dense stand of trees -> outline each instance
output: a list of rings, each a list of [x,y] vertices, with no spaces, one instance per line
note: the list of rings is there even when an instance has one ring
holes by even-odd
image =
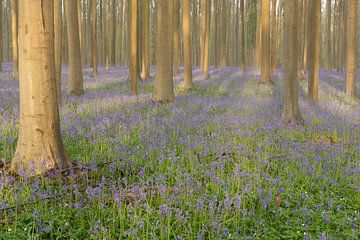
[[[271,76],[280,66],[284,68],[283,87],[283,121],[294,123],[302,121],[298,100],[298,81],[308,76],[308,100],[313,103],[319,102],[319,68],[324,67],[329,71],[346,71],[346,96],[350,100],[356,96],[356,87],[355,83],[359,47],[357,41],[358,33],[358,0],[221,0],[142,0],[60,0],[48,1],[34,0],[28,1],[2,0],[0,6],[0,62],[8,61],[13,63],[13,72],[20,75],[20,133],[17,150],[11,166],[12,171],[31,173],[30,160],[35,161],[34,175],[40,172],[40,165],[45,166],[45,170],[54,167],[62,168],[69,165],[61,140],[58,106],[61,101],[61,64],[69,64],[68,93],[79,96],[84,94],[82,70],[84,65],[90,65],[94,78],[98,72],[98,65],[104,65],[106,69],[120,64],[129,66],[129,78],[132,94],[137,94],[137,81],[150,79],[150,65],[154,64],[156,68],[153,101],[170,102],[175,100],[173,77],[179,73],[180,66],[184,65],[184,90],[193,89],[192,72],[193,66],[199,66],[204,77],[209,77],[209,66],[221,67],[236,66],[243,71],[250,68],[260,67],[260,83],[272,84]],[[38,87],[28,88],[29,82]],[[42,91],[50,94],[43,95]]]

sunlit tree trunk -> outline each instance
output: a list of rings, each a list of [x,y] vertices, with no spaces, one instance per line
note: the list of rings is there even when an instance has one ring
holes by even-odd
[[[263,0],[261,6],[261,70],[261,76],[260,83],[270,83],[272,82],[270,76],[270,0]]]
[[[38,175],[50,169],[58,168],[63,169],[69,167],[70,164],[65,153],[60,131],[60,124],[57,100],[56,97],[54,59],[54,1],[47,1],[37,0],[25,1],[21,0],[19,6],[19,68],[20,90],[20,113],[19,136],[16,151],[10,166],[10,170],[18,174],[30,176]]]
[[[297,55],[298,51],[298,40],[297,36],[298,32],[298,26],[295,24],[298,23],[298,14],[302,14],[298,11],[297,2],[285,0],[285,8],[284,31],[284,53],[285,59],[284,63],[285,67],[285,72],[283,88],[283,98],[282,119],[287,123],[297,123],[302,122],[302,118],[300,113],[298,101],[298,83],[297,79],[298,75],[298,59]]]
[[[61,63],[62,57],[61,59],[62,47],[62,0],[54,0],[54,45],[55,67],[55,73],[56,91],[57,95],[58,103],[61,103],[61,67],[62,61]]]
[[[183,14],[182,12],[183,19],[182,17],[183,23],[183,28],[184,56],[184,90],[188,90],[193,88],[192,75],[192,70],[191,51],[191,47],[190,26],[190,0],[183,0]]]
[[[356,87],[355,86],[357,66],[356,50],[357,44],[357,37],[356,33],[357,25],[357,16],[358,0],[348,0],[347,13],[347,70],[347,76],[346,91],[346,95],[348,99],[353,99],[355,96]]]
[[[173,57],[173,14],[174,8],[173,1],[158,1],[157,12],[157,18],[156,55],[156,73],[155,86],[153,100],[157,102],[173,102],[175,98],[173,87],[173,63],[172,65]]]
[[[12,51],[13,67],[13,71],[14,73],[18,73],[18,0],[13,0],[12,3]]]
[[[271,0],[271,13],[272,11],[271,18],[271,72],[276,72],[277,66],[277,60],[276,62],[277,56],[277,30],[276,11],[276,0]]]
[[[83,85],[83,80],[81,58],[80,43],[79,34],[77,12],[77,5],[76,1],[72,0],[65,0],[65,10],[67,22],[68,51],[69,59],[69,74],[68,91],[70,94],[74,94],[78,96],[84,94]]]
[[[205,40],[206,22],[206,15],[207,11],[206,6],[207,5],[206,0],[200,0],[200,15],[199,19],[200,19],[199,23],[200,31],[200,68],[203,73],[204,70],[204,48]]]
[[[308,98],[310,102],[317,103],[318,101],[318,89],[319,73],[320,51],[320,24],[321,4],[321,0],[309,0],[309,8],[310,12],[309,19],[309,23],[311,23],[309,43],[308,49],[309,55],[309,67],[308,65],[309,70],[308,93]]]
[[[142,80],[149,79],[150,77],[150,41],[150,31],[149,33],[150,27],[149,23],[150,21],[150,0],[143,0],[142,2],[143,6],[142,11],[143,11],[142,16],[143,16],[142,33],[142,51],[141,72],[141,78]]]
[[[309,35],[309,13],[309,0],[304,0],[304,9],[303,16],[305,20],[304,21],[304,39],[303,58],[303,71],[306,72],[308,68],[308,53]]]
[[[130,26],[130,38],[131,46],[130,73],[130,77],[131,93],[134,95],[138,94],[137,93],[137,81],[138,71],[137,73],[138,68],[137,66],[138,62],[137,43],[138,45],[137,36],[137,25],[138,27],[137,18],[137,11],[138,5],[137,0],[131,0],[131,6],[130,13],[131,11]]]
[[[203,74],[207,77],[209,77],[209,45],[210,33],[211,15],[211,1],[208,0],[207,2],[206,17],[205,35],[204,44],[204,56],[203,69]]]

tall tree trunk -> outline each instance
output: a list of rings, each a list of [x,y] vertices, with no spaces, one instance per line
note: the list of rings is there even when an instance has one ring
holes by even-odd
[[[19,18],[19,46],[20,48],[19,55],[20,103],[20,123],[19,136],[16,151],[10,166],[10,170],[18,174],[30,176],[38,175],[50,169],[58,168],[63,169],[69,167],[70,163],[67,158],[62,141],[60,129],[59,111],[56,96],[54,60],[54,1],[30,0],[32,1],[19,1]]]
[[[65,9],[67,24],[68,47],[69,63],[69,74],[68,91],[70,94],[74,94],[78,96],[84,94],[83,85],[83,80],[81,60],[80,41],[78,32],[79,32],[78,26],[77,9],[77,5],[76,1],[72,0],[65,0]]]
[[[228,33],[227,28],[227,0],[223,0],[225,1],[221,1],[221,16],[220,35],[220,67],[224,67],[227,66],[227,47],[228,47],[226,43],[227,43],[227,37]]]
[[[97,40],[96,35],[97,27],[96,29],[97,17],[97,0],[90,0],[90,10],[88,11],[91,11],[91,29],[90,33],[91,45],[91,65],[93,70],[93,74],[96,76],[98,74],[97,61]]]
[[[256,13],[257,18],[256,27],[256,37],[255,54],[255,66],[258,67],[260,66],[261,54],[261,12],[262,6],[261,8],[262,2],[263,1],[257,1],[257,11],[256,9],[257,15]],[[264,0],[267,1],[269,0]]]
[[[13,71],[14,73],[18,73],[18,0],[13,0],[12,3],[12,46],[13,52],[12,50],[13,67]]]
[[[82,45],[82,25],[81,18],[82,20],[81,15],[81,0],[76,0],[77,2],[77,8],[78,12],[77,14],[78,18],[79,30],[80,48],[81,52],[81,56],[83,56],[83,51],[84,49]],[[82,63],[82,65],[84,65],[83,61],[85,60],[82,58],[81,57]]]
[[[173,63],[172,65],[173,57],[173,16],[174,8],[173,1],[158,1],[157,14],[157,27],[156,46],[158,46],[156,49],[156,73],[155,86],[153,100],[157,102],[173,102],[175,98],[173,87]]]
[[[183,23],[183,36],[184,48],[183,46],[184,52],[184,90],[188,90],[193,88],[192,73],[191,49],[190,25],[190,0],[183,0],[183,14],[182,12],[183,18],[182,17]]]
[[[175,77],[177,75],[179,71],[180,61],[180,5],[179,0],[174,0],[174,29],[173,38],[174,44],[173,63],[173,73]]]
[[[272,11],[271,18],[271,72],[276,72],[277,68],[277,60],[276,62],[277,56],[277,30],[276,11],[276,0],[271,0],[271,13]]]
[[[204,49],[204,54],[203,59],[204,57],[203,68],[203,74],[207,77],[209,77],[209,45],[210,31],[211,13],[211,1],[207,0],[206,13],[206,22],[205,30]],[[190,50],[191,52],[191,47]]]
[[[207,12],[206,5],[206,0],[200,0],[200,19],[199,23],[200,31],[200,53],[200,66],[201,72],[204,72],[204,50],[206,25],[206,16]]]
[[[357,66],[356,50],[357,44],[357,37],[356,33],[357,25],[357,16],[358,0],[348,0],[347,13],[347,70],[347,76],[346,91],[346,95],[348,99],[353,99],[355,96],[356,87],[355,86]]]
[[[61,102],[61,68],[62,60],[61,56],[62,50],[62,0],[55,0],[54,3],[54,42],[55,70],[55,77],[57,98],[59,105]]]
[[[272,82],[270,76],[270,0],[263,0],[261,6],[261,76],[260,83],[270,83]]]
[[[287,123],[297,123],[302,122],[302,118],[300,113],[298,101],[298,83],[297,79],[298,75],[298,59],[297,55],[298,51],[298,36],[297,38],[298,31],[298,27],[296,23],[298,23],[298,14],[300,14],[296,1],[291,1],[285,0],[284,42],[285,46],[284,52],[285,60],[284,64],[285,66],[285,72],[283,88],[283,98],[282,119]]]
[[[3,59],[3,47],[4,43],[3,38],[3,21],[4,23],[3,18],[3,3],[4,2],[0,1],[0,71],[3,71],[2,65]]]
[[[142,12],[143,10],[142,17],[143,15],[142,36],[143,36],[142,43],[142,51],[141,72],[141,80],[145,80],[150,78],[150,44],[150,37],[149,39],[150,34],[149,29],[150,31],[150,24],[149,26],[150,18],[150,0],[143,0],[143,7]]]
[[[109,68],[109,53],[108,34],[108,20],[107,22],[108,16],[109,4],[109,0],[104,0],[103,11],[104,11],[103,16],[103,20],[102,18],[103,24],[103,43],[104,59],[105,69],[108,70]]]
[[[115,0],[112,0],[112,15],[111,13],[112,22],[111,26],[112,28],[112,32],[111,37],[112,35],[111,44],[111,55],[110,64],[114,66],[116,62],[116,4]]]
[[[304,21],[304,40],[303,59],[303,70],[305,73],[308,69],[308,53],[309,35],[309,30],[310,32],[309,23],[309,0],[304,0],[304,7],[303,16],[305,20]]]
[[[244,10],[245,12],[244,3],[245,0],[240,0],[240,20],[241,18],[240,32],[241,36],[240,37],[240,44],[241,48],[240,55],[240,65],[241,69],[245,70],[246,67],[245,62],[246,53],[245,42],[245,19],[244,14],[245,16]]]
[[[137,86],[138,66],[137,68],[138,61],[137,56],[138,58],[137,47],[138,42],[137,39],[137,25],[138,27],[137,18],[137,11],[138,5],[137,0],[131,0],[131,15],[130,22],[131,20],[130,33],[131,50],[130,69],[130,77],[131,93],[134,95],[138,94],[137,93]]]
[[[332,69],[331,64],[331,25],[331,0],[327,0],[326,9],[326,21],[327,19],[326,28],[326,35],[325,39],[326,43],[326,67],[329,72],[331,72]]]
[[[310,102],[317,103],[318,101],[318,89],[319,73],[320,51],[320,24],[321,4],[321,0],[310,0],[309,3],[310,15],[309,21],[312,25],[310,31],[308,51],[309,51],[309,70],[308,93],[308,98]]]

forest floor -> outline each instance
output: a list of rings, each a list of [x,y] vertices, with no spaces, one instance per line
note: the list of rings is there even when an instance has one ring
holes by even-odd
[[[281,72],[272,76],[275,84],[271,86],[258,85],[259,73],[253,69],[242,73],[238,68],[210,69],[211,79],[203,79],[198,68],[194,70],[194,91],[187,93],[181,91],[182,71],[175,79],[176,102],[172,104],[156,104],[151,102],[154,79],[139,83],[139,96],[130,96],[126,67],[118,67],[105,71],[102,67],[98,76],[94,79],[89,68],[84,69],[85,83],[85,95],[81,97],[68,96],[64,90],[61,111],[61,127],[66,149],[72,161],[83,167],[80,172],[75,169],[68,175],[53,173],[39,178],[23,179],[0,172],[0,239],[208,239],[360,239],[360,98],[348,103],[344,98],[345,78],[344,73],[321,71],[319,92],[320,102],[317,106],[306,102],[306,81],[301,82],[300,93],[300,108],[305,122],[304,126],[284,125],[281,120]],[[15,150],[18,131],[19,106],[17,77],[11,74],[11,66],[5,64],[5,70],[0,76],[0,159],[5,162],[10,161]],[[360,89],[359,78],[356,87]],[[67,78],[65,68],[63,78]],[[67,86],[64,80],[63,89]]]

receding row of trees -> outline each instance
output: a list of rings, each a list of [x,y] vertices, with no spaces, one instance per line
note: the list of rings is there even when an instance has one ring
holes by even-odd
[[[40,0],[22,1],[12,0],[10,9],[9,1],[2,1],[1,8],[5,8],[6,16],[12,16],[12,40],[10,45],[9,34],[5,34],[7,40],[1,39],[8,50],[11,46],[14,71],[19,73],[20,85],[20,127],[17,149],[10,168],[14,172],[35,175],[52,168],[65,168],[71,165],[65,153],[61,138],[59,116],[61,69],[61,62],[69,63],[69,79],[68,92],[79,96],[84,94],[82,68],[85,63],[90,65],[96,77],[98,64],[104,64],[105,68],[120,63],[129,65],[129,77],[132,95],[137,93],[137,81],[141,79],[146,80],[150,75],[150,64],[155,63],[156,71],[153,100],[161,102],[174,101],[173,76],[178,73],[180,65],[184,64],[184,88],[188,90],[193,88],[192,75],[192,65],[199,65],[202,73],[208,78],[210,64],[219,67],[235,65],[244,70],[250,67],[260,67],[260,83],[271,83],[271,75],[280,65],[285,69],[283,89],[283,119],[287,122],[302,122],[298,101],[298,80],[308,71],[308,97],[311,102],[318,102],[318,88],[319,68],[321,61],[321,41],[325,42],[326,67],[330,71],[335,67],[341,70],[347,69],[347,97],[355,97],[356,49],[357,0],[337,1],[326,1],[326,38],[321,39],[321,0],[261,0],[225,0],[221,1],[201,0],[168,0],[150,1],[126,0],[122,1],[110,0],[63,0],[46,1]]]

